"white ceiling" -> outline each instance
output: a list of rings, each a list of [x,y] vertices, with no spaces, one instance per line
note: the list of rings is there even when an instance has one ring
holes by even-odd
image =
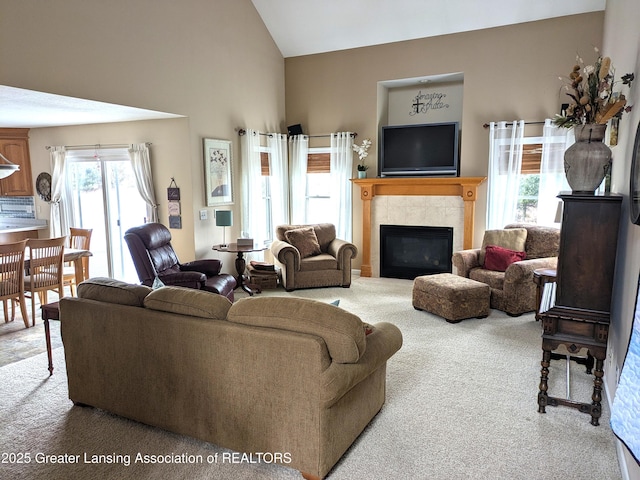
[[[170,118],[180,117],[178,115],[77,98],[46,93],[0,85],[0,127],[15,128],[34,128],[129,121]]]
[[[606,0],[398,0],[252,0],[253,3],[284,57],[298,56],[408,40],[495,27],[595,11],[605,10]]]
[[[283,56],[289,57],[340,50],[501,26],[582,13],[605,10],[605,0],[372,0],[252,0]],[[0,127],[33,128],[156,119],[181,117],[180,115],[57,95],[0,85]]]

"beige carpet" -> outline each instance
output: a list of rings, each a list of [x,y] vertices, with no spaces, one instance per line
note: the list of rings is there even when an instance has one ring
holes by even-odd
[[[613,435],[608,423],[610,409],[605,405],[600,427],[591,426],[587,415],[566,407],[549,407],[544,415],[538,413],[536,400],[540,371],[540,327],[531,314],[513,318],[493,309],[488,318],[467,320],[455,325],[427,313],[414,310],[411,305],[411,280],[355,278],[351,289],[334,288],[297,291],[289,294],[282,290],[266,291],[262,295],[293,295],[328,301],[341,299],[340,306],[355,313],[368,322],[392,321],[404,332],[404,346],[388,363],[387,400],[384,408],[327,477],[333,480],[411,478],[436,480],[469,479],[622,479],[618,466]],[[56,479],[301,479],[297,471],[275,465],[221,462],[225,449],[122,419],[94,409],[75,407],[68,401],[62,347],[54,350],[55,374],[49,379],[44,354],[0,368],[0,437],[2,441],[1,478]],[[583,366],[573,365],[571,379],[572,397],[583,402],[590,399],[592,377],[585,375]],[[183,454],[203,457],[203,464],[134,463],[136,455],[169,455],[179,460]],[[555,361],[552,365],[550,395],[565,396],[565,361]],[[85,455],[110,455],[120,463],[108,464],[83,463]],[[53,463],[77,455],[81,464]],[[15,462],[24,454],[30,455],[30,464]],[[126,455],[130,455],[131,465],[125,466]],[[67,458],[45,456],[69,454]]]

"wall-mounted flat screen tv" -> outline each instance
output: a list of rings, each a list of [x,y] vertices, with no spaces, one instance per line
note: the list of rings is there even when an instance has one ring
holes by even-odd
[[[459,122],[438,123],[394,126],[382,126],[379,161],[379,176],[459,176]]]

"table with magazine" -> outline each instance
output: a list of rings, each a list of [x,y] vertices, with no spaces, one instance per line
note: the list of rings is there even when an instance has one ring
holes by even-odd
[[[246,282],[245,272],[247,267],[244,255],[245,253],[260,252],[266,250],[266,247],[262,247],[254,245],[239,245],[236,243],[230,243],[226,245],[217,244],[211,248],[216,251],[223,252],[236,253],[237,255],[235,263],[237,274],[236,280],[237,284],[236,288],[240,288],[252,296],[255,293],[261,293],[261,288],[257,285]]]

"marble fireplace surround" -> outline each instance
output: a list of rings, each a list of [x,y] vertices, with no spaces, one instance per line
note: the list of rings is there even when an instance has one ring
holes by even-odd
[[[366,277],[379,276],[379,224],[442,226],[454,227],[454,251],[464,248],[472,248],[473,242],[475,207],[477,188],[487,177],[409,178],[385,178],[354,179],[351,181],[361,189],[363,231],[361,276]],[[372,245],[376,247],[372,253]]]

